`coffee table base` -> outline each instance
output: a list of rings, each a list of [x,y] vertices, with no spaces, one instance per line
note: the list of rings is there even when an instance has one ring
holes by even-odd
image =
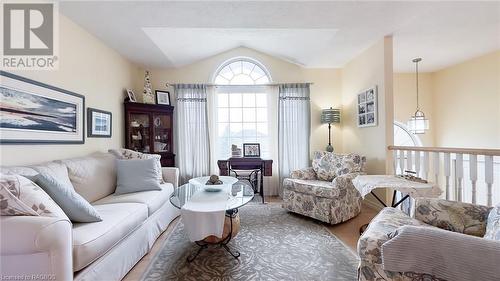
[[[198,250],[187,257],[187,261],[190,262],[194,261],[202,251],[212,245],[217,246],[223,248],[235,258],[238,259],[241,255],[239,251],[231,250],[227,245],[231,240],[239,232],[240,226],[240,221],[238,213],[238,209],[230,209],[232,210],[227,210],[225,216],[226,216],[222,238],[219,238],[214,236],[210,236],[200,241],[194,242],[199,246]]]

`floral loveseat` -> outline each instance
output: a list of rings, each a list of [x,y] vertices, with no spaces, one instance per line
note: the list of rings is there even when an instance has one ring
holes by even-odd
[[[411,241],[401,241],[405,246],[398,248],[402,257],[398,257],[399,262],[408,263],[405,258],[416,254],[412,249],[419,239],[428,239],[427,233],[439,233],[440,235],[432,246],[441,256],[428,253],[424,260],[431,260],[430,267],[437,275],[442,270],[434,268],[436,264],[443,263],[442,255],[446,255],[447,251],[454,251],[454,258],[448,259],[448,262],[459,259],[459,248],[452,249],[446,243],[450,237],[459,237],[460,242],[455,245],[461,247],[470,242],[479,243],[491,243],[486,247],[499,249],[500,246],[489,247],[493,241],[485,239],[479,239],[486,235],[486,226],[497,227],[496,233],[500,233],[500,226],[496,226],[500,221],[488,222],[493,219],[490,213],[491,207],[470,204],[439,199],[420,198],[416,200],[415,214],[413,219],[398,209],[386,207],[372,220],[367,229],[359,239],[357,248],[360,261],[358,269],[359,280],[379,281],[384,280],[411,281],[421,281],[425,280],[432,281],[454,281],[458,279],[444,279],[428,273],[386,271],[387,260],[392,258],[386,256],[388,242],[393,240],[403,228],[410,228],[423,230],[424,236],[414,235]],[[472,259],[479,259],[471,251],[464,254]],[[464,269],[470,273],[475,269],[468,261],[464,263],[472,268]],[[446,263],[446,268],[457,268],[454,264]],[[500,239],[499,234],[497,238],[490,234],[488,239]],[[497,256],[496,260],[500,260],[500,252],[492,256]],[[467,276],[462,276],[459,280],[467,280]],[[493,280],[488,278],[474,280]],[[500,210],[496,219],[500,217]],[[464,264],[463,260],[458,264]],[[439,261],[434,263],[433,259]],[[443,246],[443,249],[436,249]],[[423,228],[432,228],[427,230]]]
[[[337,154],[329,152],[315,152],[312,163],[312,167],[291,172],[290,178],[285,178],[283,184],[283,207],[289,211],[310,217],[331,224],[336,224],[350,219],[358,215],[361,209],[361,203],[362,199],[359,192],[355,188],[352,183],[352,179],[361,174],[365,174],[364,169],[366,158],[357,154]]]

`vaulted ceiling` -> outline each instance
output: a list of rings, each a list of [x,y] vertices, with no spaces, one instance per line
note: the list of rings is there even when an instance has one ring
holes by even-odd
[[[60,9],[62,13],[132,61],[142,66],[162,68],[183,66],[240,46],[247,47],[306,67],[317,68],[339,68],[387,34],[394,36],[394,69],[398,72],[412,72],[414,67],[411,59],[418,56],[425,58],[420,66],[423,71],[434,71],[500,48],[500,2],[442,2],[320,1],[142,1],[69,1],[60,3]]]

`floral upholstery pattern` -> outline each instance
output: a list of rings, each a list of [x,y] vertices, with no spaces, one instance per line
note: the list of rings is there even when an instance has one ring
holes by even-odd
[[[494,208],[489,212],[486,228],[486,233],[484,237],[484,238],[489,239],[496,240],[500,241],[500,204]]]
[[[160,184],[164,183],[162,173],[162,168],[160,160],[161,159],[161,155],[155,154],[149,154],[143,153],[128,149],[111,149],[107,151],[112,154],[119,159],[156,159],[156,166],[155,168],[158,180]]]
[[[445,281],[428,274],[408,272],[396,272],[384,271],[382,263],[382,255],[381,251],[382,245],[390,239],[392,233],[402,226],[406,225],[425,226],[432,227],[418,220],[411,218],[401,211],[397,209],[388,207],[383,209],[371,222],[366,230],[358,241],[358,253],[360,260],[358,271],[358,279],[361,280],[377,281],[386,280],[409,281]]]
[[[62,210],[44,190],[28,179],[22,176],[13,174],[0,174],[0,215],[5,216],[37,216],[60,217],[68,218]]]
[[[316,175],[319,180],[331,181],[335,178],[336,174],[337,166],[340,165],[340,161],[341,155],[330,152],[324,151],[317,151],[313,153],[312,167]]]
[[[361,197],[358,191],[354,187],[348,176],[342,176],[343,180],[336,181],[332,182],[316,180],[312,180],[292,179],[288,178],[283,181],[283,207],[290,211],[314,218],[327,223],[334,224],[342,222],[356,216],[361,211]]]
[[[361,172],[365,172],[366,157],[357,154],[351,153],[349,154],[337,156],[341,158],[336,163],[336,173],[335,171],[336,176]]]
[[[316,174],[313,168],[311,167],[307,168],[298,170],[292,171],[290,175],[290,178],[294,179],[311,180],[317,180]]]
[[[443,200],[441,199],[421,198],[416,200],[415,218],[427,224],[443,229],[465,234],[483,237],[486,231],[486,223],[491,207],[489,207],[460,202]]]

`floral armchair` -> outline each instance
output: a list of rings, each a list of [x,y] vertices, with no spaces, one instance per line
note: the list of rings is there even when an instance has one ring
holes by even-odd
[[[283,182],[283,207],[289,211],[310,217],[331,224],[336,224],[350,219],[356,216],[360,212],[362,199],[360,194],[353,185],[352,181],[357,175],[364,174],[364,167],[366,162],[366,158],[357,154],[337,154],[329,152],[315,152],[312,163],[312,167],[291,172],[290,178],[285,178]]]
[[[432,199],[422,198],[416,200],[414,219],[399,210],[394,208],[384,208],[370,223],[367,229],[359,239],[357,248],[360,261],[358,269],[358,280],[363,280],[377,281],[382,280],[415,281],[427,280],[432,281],[457,280],[459,279],[444,279],[428,273],[386,271],[388,256],[387,246],[403,228],[413,228],[407,226],[421,226],[416,228],[427,233],[423,236],[413,234],[412,241],[403,242],[404,246],[396,249],[400,251],[412,251],[410,247],[415,247],[419,239],[425,239],[428,233],[438,233],[442,236],[433,243],[439,244],[449,240],[443,237],[449,235],[456,238],[458,233],[468,235],[459,235],[460,246],[469,241],[478,241],[477,237],[485,237],[488,217],[491,207],[470,204],[466,203],[449,201],[441,199]],[[399,264],[402,261],[409,262],[403,258],[399,258]],[[427,255],[426,260],[433,258]],[[410,256],[416,255],[413,251]],[[447,267],[453,267],[449,263]],[[433,228],[427,230],[422,228]],[[439,255],[435,258],[440,259]],[[497,256],[500,257],[500,251]],[[490,243],[493,241],[485,241]]]

